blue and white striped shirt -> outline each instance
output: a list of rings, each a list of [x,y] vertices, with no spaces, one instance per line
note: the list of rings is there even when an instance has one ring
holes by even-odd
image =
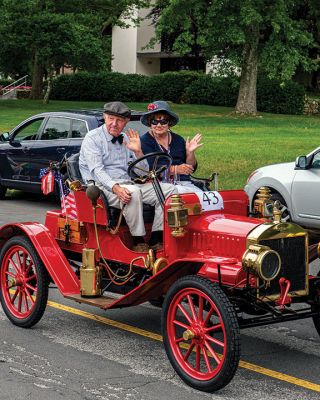
[[[116,143],[111,142],[113,136],[109,134],[104,124],[101,126],[88,132],[83,141],[81,147],[79,161],[79,166],[82,177],[85,182],[91,179],[101,184],[111,191],[113,186],[118,183],[133,183],[127,173],[128,163],[136,160],[136,156],[132,151],[128,150],[124,144]],[[148,162],[145,161],[138,165],[147,170],[149,170]],[[124,133],[124,141],[128,141],[127,137]]]

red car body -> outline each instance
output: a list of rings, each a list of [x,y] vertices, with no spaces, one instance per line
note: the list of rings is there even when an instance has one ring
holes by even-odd
[[[74,221],[65,217],[60,210],[47,212],[45,225],[33,222],[7,224],[0,229],[0,288],[0,297],[4,310],[11,321],[18,326],[27,327],[34,325],[42,317],[46,301],[47,281],[52,280],[65,297],[104,309],[126,307],[140,304],[146,301],[164,300],[162,320],[164,343],[169,359],[176,371],[186,383],[200,390],[212,392],[225,386],[233,377],[238,365],[240,354],[239,328],[302,318],[312,317],[320,334],[320,278],[308,275],[308,244],[307,233],[296,225],[248,216],[248,200],[244,191],[221,191],[224,210],[202,211],[199,197],[193,193],[167,198],[164,205],[164,249],[148,254],[131,251],[131,238],[127,225],[120,225],[119,231],[114,234],[107,229],[108,221],[104,202],[99,197],[97,207],[89,200],[83,187],[78,188],[74,193],[78,218]],[[295,303],[305,303],[305,308],[292,312]],[[116,298],[107,295],[108,291],[122,293]],[[92,292],[84,295],[84,284],[89,290],[92,283]],[[309,254],[316,258],[313,246]],[[147,224],[147,234],[150,234],[151,224]],[[120,279],[130,272],[129,278]],[[271,272],[278,265],[278,271]],[[90,261],[91,253],[94,259]]]

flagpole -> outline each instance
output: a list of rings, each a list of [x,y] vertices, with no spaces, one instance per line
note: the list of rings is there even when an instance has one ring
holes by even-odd
[[[68,225],[68,217],[66,205],[65,201],[65,197],[63,192],[62,179],[61,174],[58,172],[56,173],[61,175],[58,178],[59,187],[60,193],[60,201],[63,202],[63,206],[65,211],[66,221],[66,225]]]

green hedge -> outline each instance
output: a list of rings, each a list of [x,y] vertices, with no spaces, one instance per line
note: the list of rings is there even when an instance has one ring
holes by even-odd
[[[203,75],[189,85],[186,92],[187,98],[189,103],[202,104],[214,105],[219,106],[235,106],[237,99],[239,87],[239,79],[235,77],[213,77],[209,75]]]
[[[305,91],[303,86],[293,81],[289,81],[282,84],[280,81],[274,80],[270,80],[266,78],[259,78],[257,84],[257,109],[261,111],[280,114],[303,114],[304,110]]]
[[[53,81],[53,84],[51,98],[59,100],[87,100],[92,101],[96,100],[107,101],[112,101],[116,100],[121,101],[144,101],[145,91],[145,82],[147,77],[135,74],[105,73],[86,73],[84,72],[71,75],[61,75]]]
[[[52,98],[59,100],[120,101],[129,102],[148,102],[161,99],[178,103],[186,102],[191,103],[235,107],[239,88],[239,77],[215,77],[201,73],[186,71],[182,72],[171,72],[150,76],[146,76],[135,74],[124,74],[111,72],[101,73],[79,73],[71,75],[60,75],[53,81]],[[294,82],[287,82],[283,85],[277,81],[259,77],[257,85],[257,107],[259,111],[290,114],[302,114],[304,106],[304,87]]]

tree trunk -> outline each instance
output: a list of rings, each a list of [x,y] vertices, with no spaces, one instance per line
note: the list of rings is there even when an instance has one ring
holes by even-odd
[[[258,24],[250,27],[247,36],[247,41],[244,47],[243,61],[241,73],[240,85],[237,103],[235,109],[236,113],[255,115],[257,113],[256,98],[257,73],[258,57],[259,31]]]
[[[44,96],[43,102],[44,104],[48,104],[52,88],[53,73],[54,73],[53,69],[50,68],[48,75],[47,81],[47,85],[46,92]]]
[[[30,96],[30,99],[42,99],[43,95],[42,93],[43,85],[43,75],[44,75],[43,71],[43,67],[40,63],[39,64],[37,51],[36,51],[33,59],[32,74],[32,88]]]

